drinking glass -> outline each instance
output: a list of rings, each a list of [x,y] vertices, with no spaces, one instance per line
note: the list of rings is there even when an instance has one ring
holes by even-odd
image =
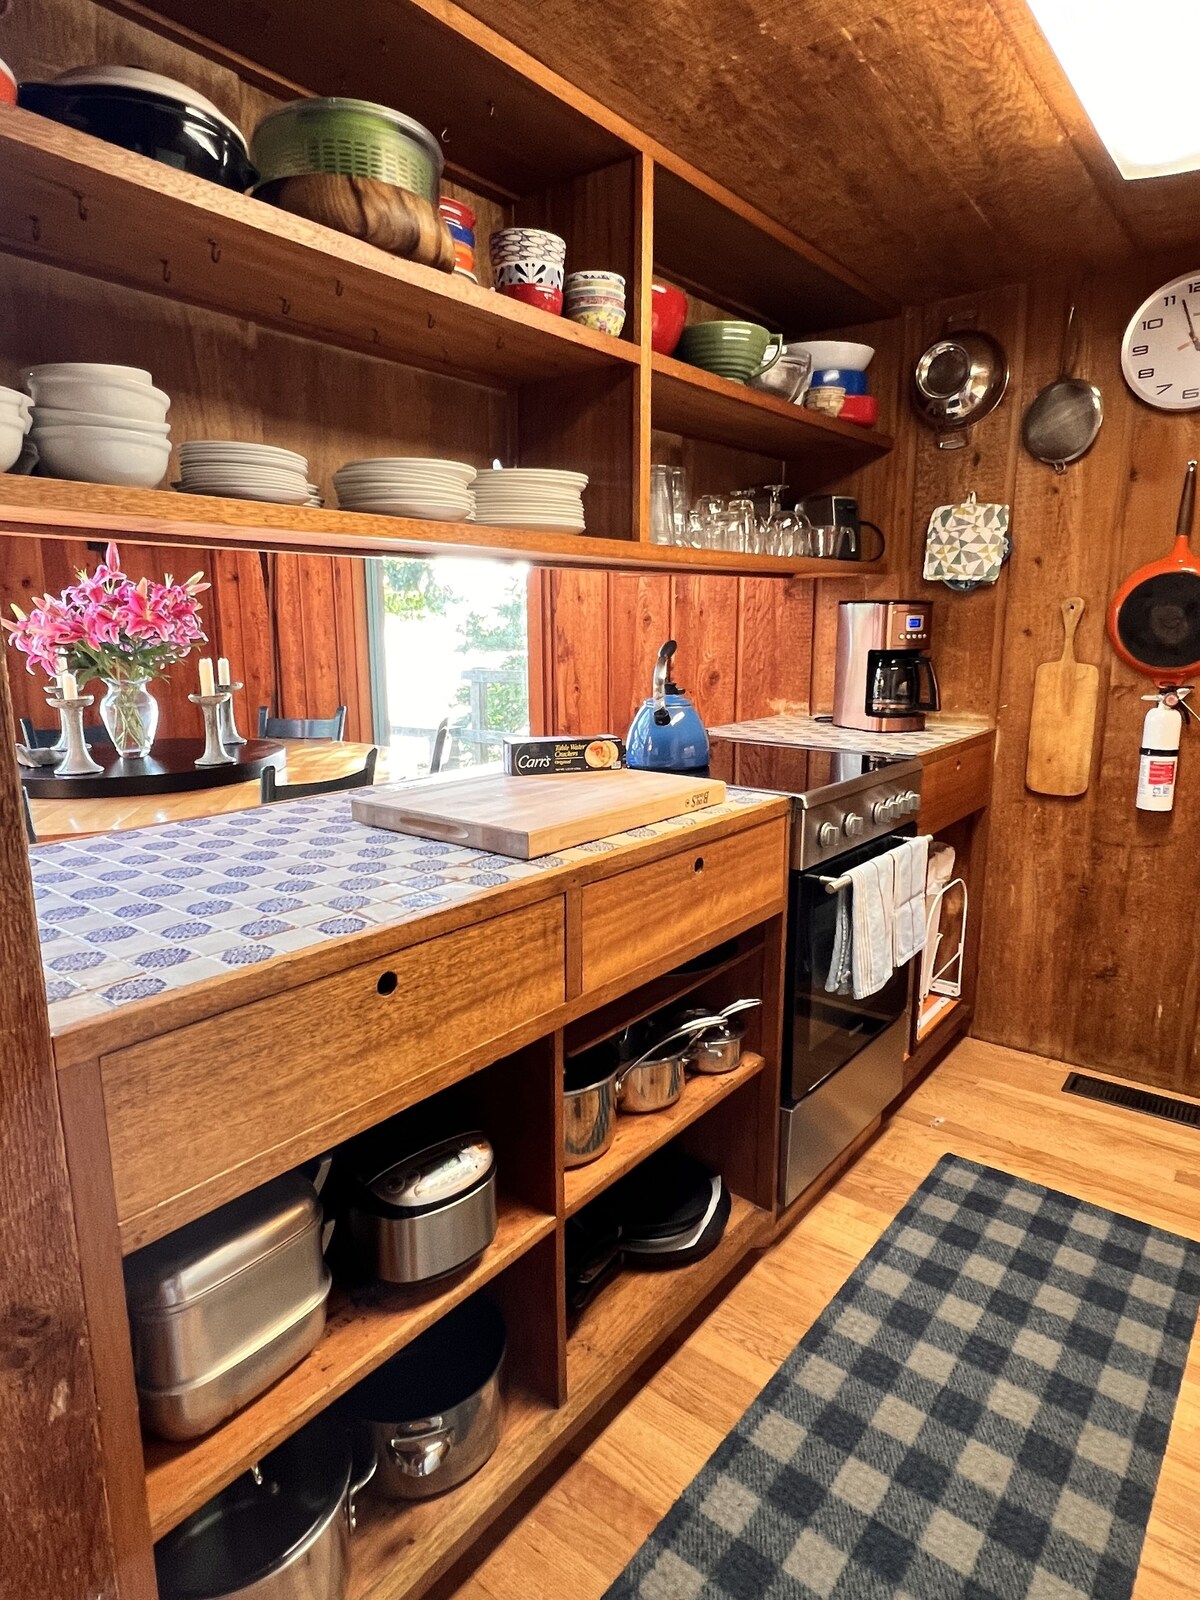
[[[753,501],[746,498],[731,498],[725,508],[723,548],[729,551],[744,553],[753,553],[756,547],[757,536]]]
[[[721,496],[706,495],[697,499],[693,511],[700,548],[724,548],[726,502]]]
[[[650,501],[650,529],[652,542],[667,545],[676,543],[676,531],[672,500],[672,487],[669,475],[671,469],[667,466],[655,464],[651,466]]]

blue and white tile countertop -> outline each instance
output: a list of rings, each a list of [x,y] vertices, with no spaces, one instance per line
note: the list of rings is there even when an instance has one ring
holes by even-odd
[[[783,714],[710,728],[710,735],[746,742],[772,743],[900,756],[920,756],[989,731],[993,725],[985,720],[936,714],[928,717],[924,731],[904,733],[874,733],[834,726],[828,719],[820,720],[810,714]]]
[[[341,793],[204,819],[31,847],[30,853],[51,1027],[56,1030],[313,945],[380,925],[398,925],[493,892],[531,875],[567,868],[598,854],[616,852],[770,802],[775,797],[731,788],[723,804],[526,862],[367,826],[351,819],[349,794]]]

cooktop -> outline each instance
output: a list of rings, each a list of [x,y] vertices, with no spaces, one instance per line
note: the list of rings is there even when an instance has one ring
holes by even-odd
[[[735,741],[715,736],[711,739],[710,770],[713,775],[735,785],[792,795],[795,805],[791,846],[792,866],[801,869],[830,860],[839,853],[910,825],[920,807],[921,765],[919,759],[798,745]]]

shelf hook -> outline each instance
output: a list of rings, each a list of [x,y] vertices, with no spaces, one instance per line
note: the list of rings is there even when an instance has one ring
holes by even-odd
[[[29,219],[31,226],[31,235],[32,241],[36,243],[40,241],[41,237],[41,225],[40,218],[36,215],[30,215]]]
[[[289,298],[280,296],[281,314],[287,317],[291,312],[291,303]]]
[[[432,330],[436,327],[436,321],[434,316],[431,312],[427,318],[427,324],[429,329]]]
[[[169,259],[161,257],[162,277],[163,282],[169,284],[172,280],[172,276]]]
[[[214,239],[209,238],[209,242],[211,262],[217,265],[220,261],[222,252],[220,244]]]
[[[342,297],[344,294],[344,285],[340,279],[335,279],[335,297]]]
[[[76,200],[79,221],[88,221],[89,215],[86,202],[86,198],[82,192],[78,191],[72,191]]]
[[[448,144],[450,137],[449,125],[445,125],[441,131],[440,138],[440,142],[443,144]]]

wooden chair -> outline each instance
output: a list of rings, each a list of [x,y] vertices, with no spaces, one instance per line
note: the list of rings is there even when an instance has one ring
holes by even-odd
[[[37,836],[32,816],[30,804],[27,792],[22,785],[21,793],[24,822],[27,840],[30,844],[37,843]]]
[[[373,747],[369,751],[363,768],[331,779],[288,785],[278,784],[275,768],[271,766],[265,767],[260,776],[260,802],[265,805],[281,801],[363,787],[374,783],[378,749]]]
[[[347,705],[340,705],[329,718],[279,718],[270,716],[268,707],[260,706],[258,714],[258,734],[260,738],[300,740],[304,739],[340,741],[344,739],[347,716]]]
[[[29,718],[23,716],[18,719],[22,743],[28,748],[48,748],[56,744],[61,734],[61,727],[45,728],[35,728]],[[89,724],[84,727],[85,744],[92,745],[109,742],[105,729],[99,724]]]

